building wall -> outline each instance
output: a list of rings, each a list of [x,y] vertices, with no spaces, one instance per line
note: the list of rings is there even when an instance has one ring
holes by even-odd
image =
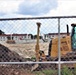
[[[48,39],[57,38],[58,36],[58,34],[44,34],[43,37],[43,39]],[[63,37],[67,35],[66,33],[64,34],[60,34],[60,37]]]
[[[8,39],[9,36],[11,40],[11,36],[12,38],[12,39],[16,41],[20,41],[28,39],[31,39],[31,35],[27,35],[25,36],[21,35],[19,36],[20,35],[16,36],[11,35],[13,36],[10,35],[6,36],[8,35],[3,36],[5,35],[0,35],[0,41],[4,41],[3,42],[5,41],[5,43]]]
[[[7,37],[5,36],[0,36],[0,41],[6,41],[7,39]]]

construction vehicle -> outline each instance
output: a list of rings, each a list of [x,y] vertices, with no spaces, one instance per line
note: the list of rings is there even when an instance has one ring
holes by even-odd
[[[67,35],[67,37],[60,38],[60,43],[61,55],[65,55],[67,53],[72,51],[71,48],[71,39],[69,35]],[[43,60],[43,56],[46,60],[46,56],[44,52],[45,51],[41,51],[40,49],[39,42],[39,37],[40,27],[41,23],[37,23],[37,40],[35,48],[36,56],[36,60],[38,61],[42,58]],[[52,39],[49,45],[48,56],[53,57],[53,58],[58,56],[58,38],[53,38],[55,39]]]
[[[76,56],[76,54],[75,54],[76,52],[75,51],[76,51],[76,24],[71,24],[72,27],[71,35],[69,34],[69,28],[67,24],[67,36],[60,38],[60,54],[61,54],[61,58],[63,59],[63,58],[65,58],[66,55],[66,58],[68,57],[69,58],[70,56],[72,57]],[[52,39],[52,41],[51,41],[51,50],[49,51],[49,56],[51,56],[51,57],[57,57],[58,56],[58,38]],[[72,54],[73,56],[71,56]],[[71,55],[70,54],[71,54]],[[69,56],[68,56],[69,55]],[[74,59],[74,58],[73,58]]]
[[[63,60],[67,61],[70,60],[76,60],[76,51],[75,53],[76,47],[76,24],[71,24],[72,28],[72,31],[70,36],[69,29],[68,24],[67,26],[67,36],[63,37],[60,38],[60,48],[61,60],[65,61]],[[49,46],[48,55],[52,60],[53,57],[53,61],[58,59],[58,47],[59,43],[58,45],[59,39],[57,38],[53,38],[50,42]],[[37,40],[35,49],[36,55],[36,61],[40,61],[42,58],[42,61],[47,61],[47,58],[44,52],[45,51],[40,51],[39,40],[39,34],[40,30],[39,30],[41,23],[38,22],[37,25],[37,29],[38,27],[37,32]],[[34,68],[35,70],[38,66],[38,65],[37,63]],[[73,59],[70,59],[71,58]],[[37,65],[37,66],[36,67],[36,65]]]

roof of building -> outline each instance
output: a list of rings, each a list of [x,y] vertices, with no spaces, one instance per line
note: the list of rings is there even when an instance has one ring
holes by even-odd
[[[48,35],[58,35],[58,33],[48,33]],[[68,33],[60,33],[60,35],[66,35]],[[69,32],[69,34],[70,34],[70,33]]]
[[[28,34],[4,34],[0,35],[1,36],[12,36],[10,35],[15,36],[26,36]]]

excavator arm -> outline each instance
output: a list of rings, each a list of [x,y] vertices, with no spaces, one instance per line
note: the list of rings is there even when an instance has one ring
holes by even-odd
[[[39,61],[40,54],[39,53],[40,48],[39,45],[39,35],[41,23],[37,22],[37,40],[35,48],[36,56],[36,61]]]

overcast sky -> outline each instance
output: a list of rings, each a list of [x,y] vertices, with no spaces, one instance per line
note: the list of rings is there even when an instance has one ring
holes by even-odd
[[[0,17],[24,17],[39,16],[60,16],[71,15],[69,16],[73,15],[76,15],[76,0],[0,0]]]
[[[54,16],[76,16],[76,0],[0,0],[0,18],[13,18],[17,17],[15,18],[20,17],[18,18],[25,17],[38,17],[49,16],[47,17],[51,16],[49,17]],[[54,33],[58,32],[58,20],[56,19],[49,19],[51,20],[45,19],[47,20],[36,20],[30,21],[32,20],[28,21],[29,20],[23,21],[4,21],[6,22],[2,21],[0,23],[0,29],[7,33],[35,33],[35,35],[37,30],[35,29],[37,28],[35,24],[36,24],[37,21],[40,21],[42,24],[41,29],[42,33],[48,33],[52,32],[52,33],[56,32]],[[61,30],[62,32],[66,32],[66,24],[70,24],[69,25],[74,22],[74,24],[76,19],[72,20],[74,19],[70,20],[72,19],[68,20],[70,19],[65,19],[63,20],[62,18],[61,25],[62,25],[61,28],[62,26]]]

